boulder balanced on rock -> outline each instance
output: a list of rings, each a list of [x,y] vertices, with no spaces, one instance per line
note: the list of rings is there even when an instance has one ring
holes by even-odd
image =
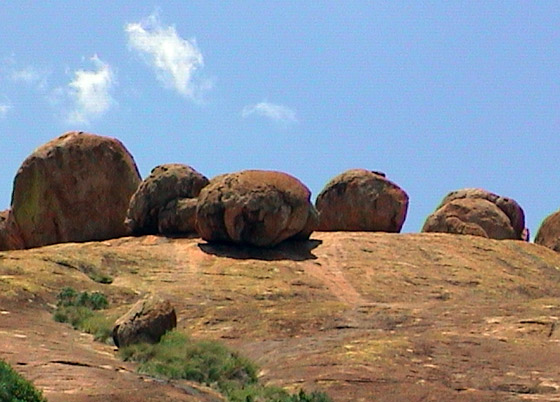
[[[159,232],[168,233],[175,233],[185,231],[194,231],[193,223],[195,208],[183,209],[185,203],[193,205],[187,201],[178,202],[179,199],[192,199],[198,196],[202,188],[208,184],[208,179],[191,167],[181,164],[164,164],[154,168],[149,175],[140,185],[131,199],[127,214],[126,225],[136,234],[155,234]]]
[[[560,211],[557,211],[547,217],[542,223],[538,231],[534,241],[535,243],[549,248],[555,251],[560,252]]]
[[[295,238],[299,239],[308,238],[316,224],[317,216],[310,201],[310,190],[295,178],[287,174],[273,171],[248,170],[219,176],[211,180],[209,185],[202,190],[198,198],[196,213],[197,231],[203,239],[212,242],[229,242],[267,247],[276,245],[286,239]]]
[[[405,191],[385,177],[385,174],[361,169],[354,169],[345,172],[331,179],[317,197],[316,206],[319,213],[319,225],[318,230],[325,231],[371,231],[400,232],[406,217],[409,199]]]
[[[464,189],[449,193],[442,201],[434,213],[428,217],[421,231],[426,232],[438,232],[474,235],[496,239],[524,239],[525,220],[523,210],[515,200],[497,195],[482,189]]]
[[[23,163],[16,174],[12,196],[12,211],[14,220],[19,229],[24,246],[28,248],[63,242],[78,241],[101,240],[124,236],[127,232],[124,221],[130,198],[140,183],[140,177],[133,158],[123,145],[117,139],[79,132],[69,132],[36,149]]]

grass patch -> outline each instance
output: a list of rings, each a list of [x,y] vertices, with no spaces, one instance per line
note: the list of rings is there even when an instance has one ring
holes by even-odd
[[[54,321],[72,324],[73,328],[94,335],[95,341],[105,342],[110,338],[112,331],[113,321],[104,314],[99,311],[107,308],[109,304],[105,295],[99,292],[78,292],[74,289],[70,287],[66,287],[57,295],[57,307],[53,315]]]
[[[32,383],[23,378],[4,361],[0,359],[0,401],[21,402],[45,402],[47,401],[42,395],[41,391],[37,390],[32,384]]]
[[[220,391],[232,402],[259,402],[263,401],[286,402],[327,402],[332,400],[325,394],[316,392],[308,394],[301,390],[299,394],[291,395],[281,388],[273,387],[268,387],[258,383],[257,374],[258,369],[254,363],[227,348],[220,343],[212,341],[194,341],[178,331],[171,331],[164,335],[158,344],[142,343],[128,346],[120,349],[119,353],[124,360],[140,362],[139,372],[161,378],[182,379],[194,381],[208,385]]]

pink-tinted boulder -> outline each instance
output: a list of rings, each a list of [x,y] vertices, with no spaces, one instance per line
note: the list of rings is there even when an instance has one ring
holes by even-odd
[[[540,227],[538,231],[534,241],[535,243],[549,248],[555,251],[560,252],[560,211],[557,211],[545,218]]]

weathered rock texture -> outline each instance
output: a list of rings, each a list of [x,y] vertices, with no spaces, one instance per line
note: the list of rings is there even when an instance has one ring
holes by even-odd
[[[163,234],[192,233],[196,233],[196,216],[197,198],[178,198],[169,202],[164,208],[160,210],[158,217],[158,231]]]
[[[112,334],[114,342],[117,347],[122,347],[141,342],[157,343],[166,332],[176,327],[177,321],[175,310],[168,300],[164,300],[152,295],[142,300],[139,300],[127,313],[118,319],[115,323]]]
[[[287,174],[273,171],[248,170],[219,176],[211,180],[210,184],[202,190],[199,196],[196,214],[197,231],[204,240],[210,241],[239,243],[266,247],[276,245],[284,240],[291,238],[303,239],[308,238],[314,228],[315,211],[310,201],[310,190],[297,179]]]
[[[123,236],[127,233],[124,221],[130,198],[140,183],[140,177],[133,158],[123,145],[117,139],[79,132],[69,132],[36,149],[23,163],[16,174],[12,196],[12,209],[15,221],[19,227],[25,247],[34,247],[63,242],[76,241],[101,240]]]
[[[10,209],[0,212],[0,251],[9,250],[21,249],[25,248],[21,234],[19,229],[13,217],[12,211]]]
[[[190,228],[192,221],[192,216],[188,216],[187,211],[183,208],[178,216],[170,217],[171,212],[179,204],[167,205],[171,202],[180,198],[196,198],[200,192],[209,182],[207,178],[192,168],[182,164],[164,164],[154,168],[146,179],[140,185],[132,197],[127,214],[126,225],[136,234],[158,234],[160,211],[163,215],[162,229],[169,233],[172,228],[181,227]],[[182,219],[187,220],[182,223]]]
[[[535,238],[534,242],[549,248],[555,251],[560,252],[560,211],[557,211],[547,217],[542,223]]]
[[[369,231],[400,232],[406,217],[409,198],[405,191],[394,183],[385,178],[385,174],[361,169],[354,169],[345,172],[331,179],[317,197],[316,206],[319,213],[319,225],[318,230],[325,231]]]
[[[439,232],[474,235],[496,239],[524,239],[524,231],[525,227],[524,212],[517,202],[512,199],[500,196],[481,189],[464,189],[449,193],[442,201],[434,213],[428,217],[422,229],[423,232]]]

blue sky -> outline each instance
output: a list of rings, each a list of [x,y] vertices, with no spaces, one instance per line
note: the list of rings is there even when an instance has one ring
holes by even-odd
[[[560,166],[560,1],[518,2],[432,2],[298,1],[180,2],[108,1],[84,2],[3,2],[0,9],[0,145],[3,154],[0,175],[0,206],[9,207],[13,177],[22,161],[34,148],[68,130],[80,130],[119,138],[134,156],[143,177],[157,164],[176,162],[188,164],[208,176],[250,168],[282,170],[300,178],[316,195],[330,178],[351,167],[382,171],[410,194],[410,205],[404,232],[418,232],[426,217],[449,191],[467,187],[480,187],[517,200],[523,207],[533,236],[543,218],[560,207]]]

